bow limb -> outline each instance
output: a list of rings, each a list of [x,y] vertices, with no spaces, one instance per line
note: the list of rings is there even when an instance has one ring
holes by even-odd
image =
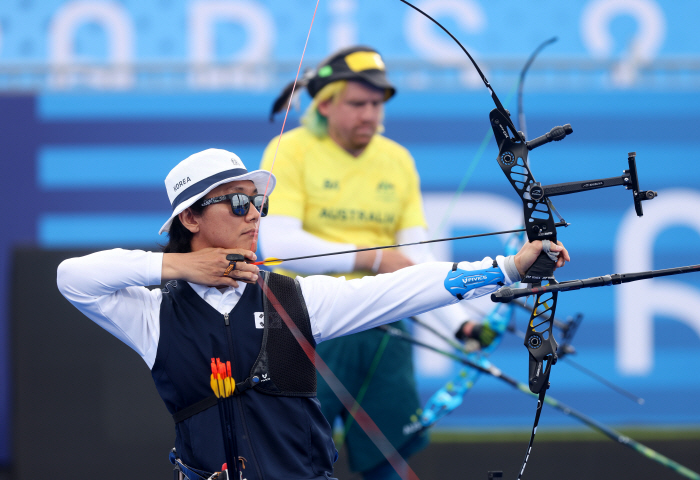
[[[539,45],[533,52],[526,62],[520,74],[518,85],[518,97],[517,101],[518,109],[518,124],[519,130],[523,133],[526,138],[527,132],[525,117],[522,100],[524,83],[527,72],[537,56],[546,46],[557,41],[558,37],[552,37]]]

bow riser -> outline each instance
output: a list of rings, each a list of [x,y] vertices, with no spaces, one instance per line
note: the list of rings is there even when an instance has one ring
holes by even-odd
[[[528,146],[522,138],[511,138],[508,133],[509,123],[503,112],[494,108],[490,113],[490,121],[499,149],[497,160],[506,177],[522,201],[524,214],[524,223],[528,240],[548,240],[556,244],[557,238],[554,218],[546,196],[539,201],[533,200],[530,194],[531,189],[536,183],[528,164]],[[551,366],[556,363],[557,344],[552,333],[554,314],[556,309],[557,295],[537,295],[524,341],[529,353],[529,388],[534,393],[538,393],[544,389],[548,388]],[[544,282],[553,283],[555,262],[543,251],[524,277],[524,282],[540,285]]]

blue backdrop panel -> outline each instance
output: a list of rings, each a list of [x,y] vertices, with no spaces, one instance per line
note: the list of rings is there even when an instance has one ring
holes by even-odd
[[[0,305],[7,305],[10,250],[17,246],[108,248],[115,246],[157,248],[157,230],[170,211],[162,181],[170,167],[191,153],[213,146],[237,151],[250,169],[256,167],[266,143],[279,132],[281,120],[271,125],[266,117],[275,94],[296,70],[316,2],[311,0],[158,1],[9,0],[0,2],[0,91],[39,89],[43,95],[0,95],[0,164],[3,182],[1,193],[8,227],[0,240]],[[505,105],[515,112],[513,77],[528,54],[544,39],[557,34],[560,40],[543,52],[528,82],[534,92],[525,96],[530,138],[545,133],[553,126],[571,122],[575,132],[567,140],[532,151],[531,160],[537,179],[545,184],[620,175],[629,151],[636,151],[642,187],[661,192],[638,223],[629,223],[630,193],[617,189],[557,198],[555,204],[572,226],[560,234],[576,261],[557,276],[565,279],[611,272],[630,258],[639,258],[640,268],[660,268],[698,262],[700,195],[695,128],[700,118],[696,60],[700,54],[696,31],[696,0],[626,0],[571,0],[563,10],[560,2],[487,2],[479,0],[427,0],[418,2],[459,37],[481,63]],[[484,200],[459,200],[448,218],[449,193],[462,186],[466,195],[492,194],[517,208],[516,199],[495,163],[496,150],[488,123],[488,111],[494,107],[482,84],[463,73],[474,73],[461,52],[436,27],[397,0],[321,0],[304,63],[309,67],[338,47],[361,42],[378,47],[402,89],[387,106],[386,135],[406,145],[414,154],[427,203],[440,205],[427,212],[432,229],[442,225],[446,236],[479,232],[483,227],[467,220],[470,211],[488,208]],[[691,400],[700,394],[697,368],[700,361],[700,327],[685,311],[699,303],[695,275],[655,282],[637,303],[643,304],[640,327],[652,321],[651,336],[638,349],[651,363],[633,375],[624,364],[635,352],[623,351],[625,301],[619,289],[599,289],[562,295],[559,312],[563,317],[581,311],[587,316],[578,336],[579,361],[649,400],[643,408],[628,404],[563,364],[554,371],[552,393],[606,422],[624,424],[699,426],[698,409]],[[444,421],[447,427],[509,428],[530,422],[532,401],[487,379],[470,395],[469,404]],[[0,310],[0,465],[9,463],[11,403],[7,307]],[[137,65],[138,74],[124,70],[126,82],[109,84],[121,75],[109,73],[62,85],[48,67],[54,65]],[[441,251],[455,260],[495,254],[503,248],[499,239],[455,243]],[[526,351],[517,339],[508,339],[493,361],[524,381]],[[254,76],[217,82],[193,74],[192,66],[234,68],[251,60],[261,69]],[[426,398],[456,367],[443,364],[439,369],[419,369],[421,394]],[[644,81],[627,83],[611,72],[626,65]],[[547,415],[542,425],[569,426],[572,421],[560,415]],[[118,88],[126,93],[99,93],[100,88]],[[150,72],[167,71],[153,84]],[[298,116],[293,113],[287,128],[295,126]],[[234,93],[211,91],[223,87]]]
[[[207,147],[226,148],[239,153],[249,168],[256,168],[266,143],[279,133],[281,122],[270,124],[265,117],[274,94],[251,96],[243,94],[202,95],[147,95],[125,94],[52,95],[0,97],[0,146],[3,150],[4,201],[12,225],[0,241],[0,301],[7,301],[8,253],[15,244],[35,244],[45,247],[158,247],[157,229],[168,216],[169,207],[162,182],[169,168],[188,155]],[[637,151],[641,187],[660,191],[659,201],[676,191],[699,196],[700,169],[693,146],[692,129],[698,122],[699,94],[645,94],[616,92],[595,94],[567,93],[526,96],[530,136],[542,134],[555,125],[571,123],[575,132],[564,141],[532,151],[531,161],[538,180],[546,184],[619,175],[626,166],[627,152]],[[700,412],[692,399],[700,395],[700,380],[686,374],[700,368],[700,338],[696,330],[669,311],[654,316],[653,367],[642,375],[631,375],[620,370],[616,337],[616,289],[610,288],[562,294],[558,313],[563,317],[581,311],[586,315],[577,340],[578,362],[648,399],[643,408],[615,396],[562,362],[554,370],[552,394],[602,421],[617,425],[700,425]],[[386,135],[408,145],[415,157],[426,198],[451,193],[462,182],[468,194],[491,193],[513,203],[517,200],[495,162],[496,148],[491,139],[482,156],[477,151],[488,133],[489,97],[480,93],[398,95],[387,107]],[[564,279],[611,273],[627,247],[616,245],[624,217],[632,209],[631,192],[618,188],[555,199],[557,207],[572,226],[559,233],[576,260],[557,276]],[[529,424],[534,406],[532,400],[493,381],[484,378],[463,407],[443,422],[445,427],[507,428]],[[697,262],[698,230],[688,225],[667,225],[655,238],[651,255],[656,269]],[[0,459],[9,459],[9,376],[6,311],[1,313],[0,334],[2,357]],[[512,338],[493,356],[494,363],[522,381],[526,381],[526,353],[519,340]],[[501,252],[500,240],[453,243],[449,251],[453,259],[470,259]],[[452,365],[418,379],[424,399],[457,368]],[[475,233],[479,228],[468,223],[446,219],[448,235]],[[571,419],[555,414],[545,416],[542,423],[555,427],[572,426]],[[663,215],[653,211],[653,201],[645,205],[649,213],[638,222],[658,223]],[[431,224],[441,223],[446,207],[428,213]],[[693,291],[697,275],[674,279]],[[485,205],[459,205],[459,209],[481,209]],[[521,329],[528,319],[518,316]]]

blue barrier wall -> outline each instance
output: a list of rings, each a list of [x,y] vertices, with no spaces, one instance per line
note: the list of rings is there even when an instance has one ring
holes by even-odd
[[[266,142],[278,132],[281,124],[266,123],[266,109],[274,95],[62,95],[47,94],[36,97],[2,97],[4,199],[13,226],[3,238],[4,263],[10,247],[26,242],[48,248],[158,247],[157,230],[169,211],[161,180],[174,163],[194,152],[212,145],[238,152],[251,169],[256,166]],[[542,94],[527,96],[529,130],[536,136],[557,124],[572,123],[575,132],[564,141],[534,150],[530,159],[539,181],[545,184],[618,175],[626,166],[627,151],[637,151],[641,187],[660,191],[659,199],[645,204],[646,215],[625,227],[632,208],[631,193],[621,188],[557,198],[555,204],[572,226],[559,234],[574,256],[574,263],[560,273],[561,279],[587,277],[615,271],[632,257],[632,266],[660,268],[697,262],[700,167],[695,160],[693,127],[698,124],[698,95],[680,94],[644,95],[621,92],[604,94]],[[621,300],[616,287],[562,294],[558,314],[563,317],[581,312],[586,316],[577,338],[578,362],[646,398],[646,406],[639,407],[605,389],[562,362],[554,368],[551,393],[600,420],[617,425],[672,425],[680,428],[700,424],[700,413],[694,400],[700,392],[698,377],[689,373],[700,367],[700,328],[672,302],[697,302],[696,274],[672,280],[683,287],[676,297],[652,306],[652,344],[642,361],[651,361],[651,366],[631,374],[636,361],[620,359]],[[408,146],[415,155],[432,230],[444,223],[443,232],[449,236],[482,231],[484,226],[463,215],[493,207],[483,202],[487,193],[506,205],[495,208],[496,217],[518,215],[516,199],[495,162],[496,148],[491,141],[481,158],[476,154],[488,130],[489,96],[464,94],[401,94],[387,106],[386,134]],[[534,402],[487,378],[469,396],[467,406],[446,419],[442,427],[512,428],[530,423]],[[509,338],[493,358],[495,364],[526,383],[526,352],[517,338]],[[421,391],[426,398],[456,367],[417,352]],[[500,253],[502,246],[498,239],[455,243],[438,253],[456,260]],[[629,244],[619,242],[641,225],[662,225],[649,251],[640,250],[637,239]],[[467,188],[448,220],[443,219],[448,201],[468,171]],[[561,415],[547,415],[542,423],[569,427],[572,421]],[[654,289],[669,285],[670,280],[653,280]],[[680,217],[674,224],[664,225],[666,217]],[[523,329],[527,318],[520,316],[517,324]]]

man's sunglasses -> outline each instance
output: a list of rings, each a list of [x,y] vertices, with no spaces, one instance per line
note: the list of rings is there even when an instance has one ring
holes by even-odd
[[[250,196],[239,193],[233,193],[226,195],[210,198],[204,201],[200,206],[204,207],[229,200],[234,215],[239,216],[245,216],[249,211],[251,203],[256,207],[262,217],[267,216],[269,205],[269,198],[261,194]],[[264,204],[263,203],[263,198],[265,199]]]

